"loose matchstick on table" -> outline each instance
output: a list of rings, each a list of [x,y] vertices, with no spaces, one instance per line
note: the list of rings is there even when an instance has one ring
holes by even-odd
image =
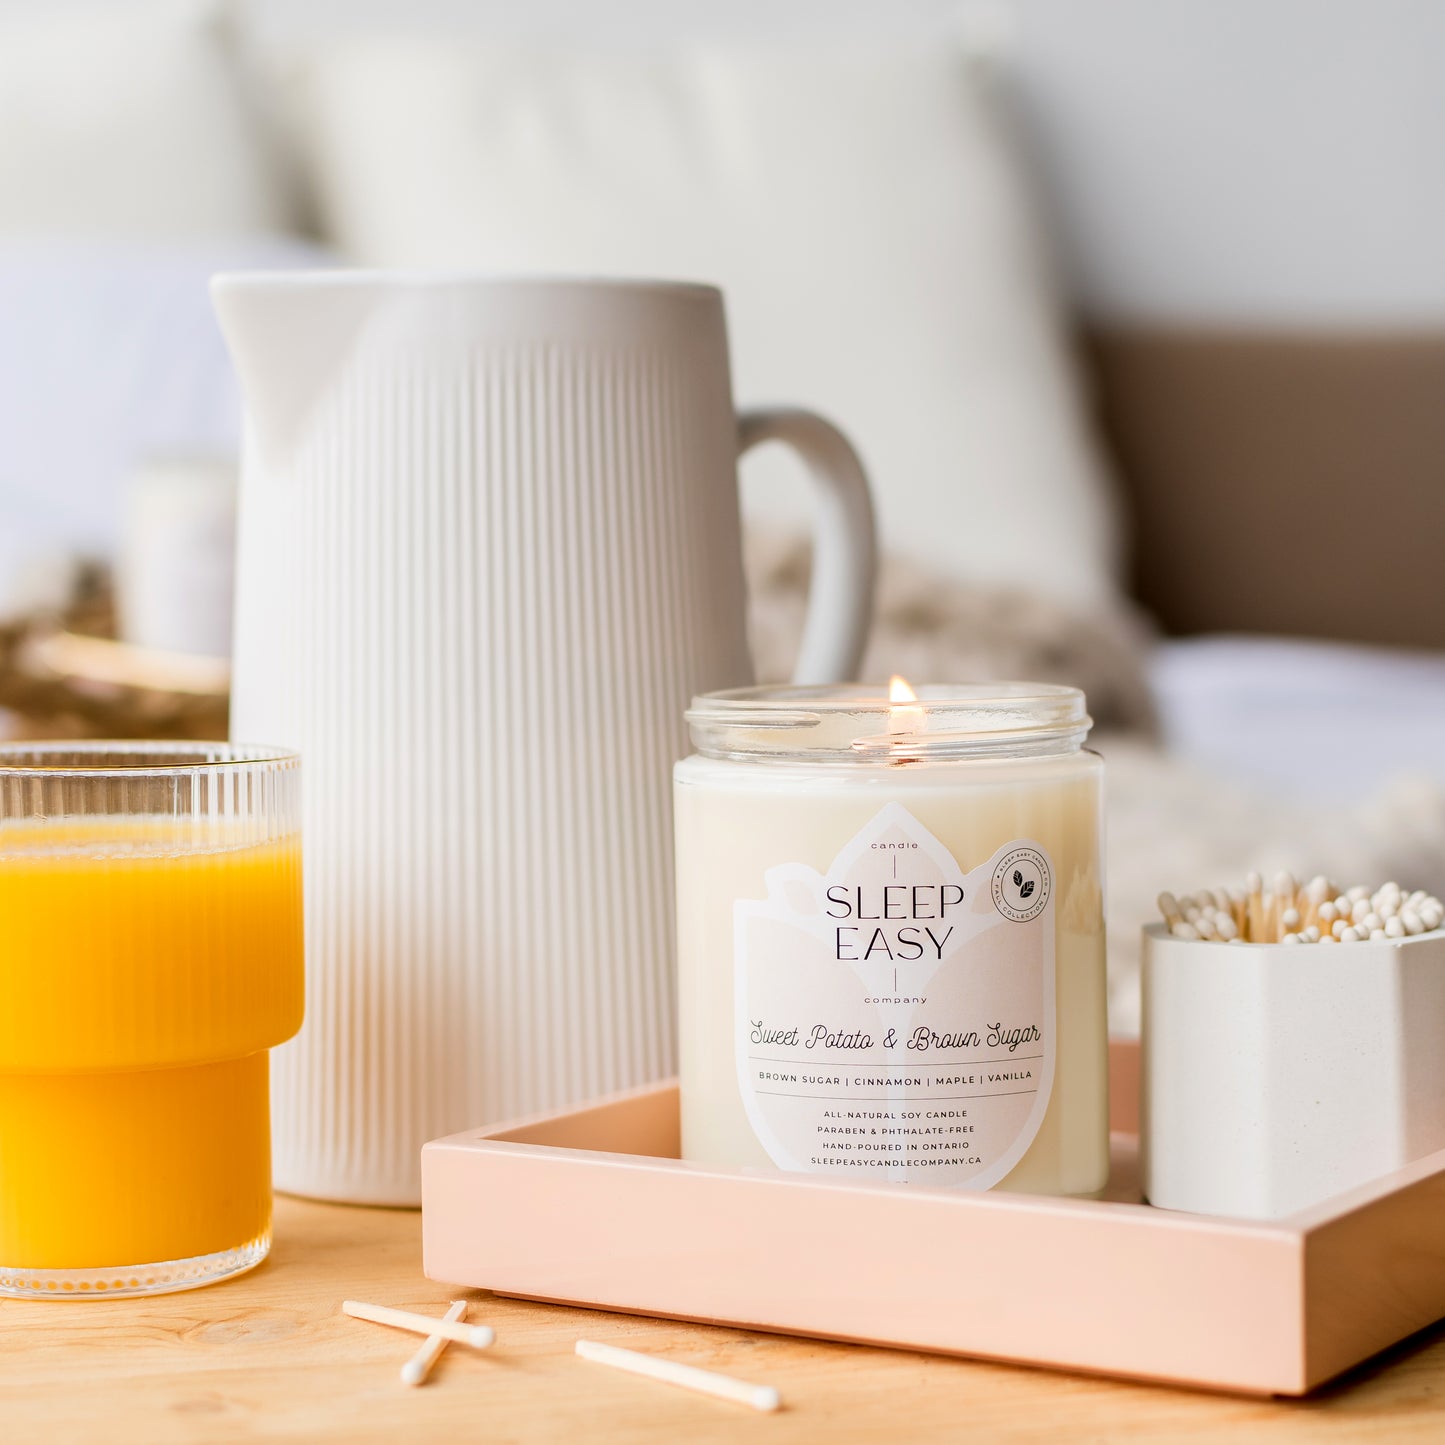
[[[756,1410],[767,1412],[776,1411],[782,1406],[779,1392],[773,1387],[754,1385],[729,1376],[599,1342],[580,1340],[575,1345],[576,1354],[584,1359],[698,1392],[747,1405]]]
[[[401,1367],[400,1374],[402,1381],[409,1386],[418,1386],[425,1382],[432,1368],[450,1341],[445,1335],[433,1332],[412,1357]],[[442,1322],[447,1323],[460,1322],[466,1311],[468,1303],[464,1300],[457,1300],[452,1303]]]
[[[464,1324],[457,1320],[434,1318],[426,1315],[388,1307],[347,1300],[342,1303],[342,1312],[352,1317],[428,1336],[439,1336],[445,1340],[480,1349],[490,1346],[495,1341],[495,1333],[489,1326]]]

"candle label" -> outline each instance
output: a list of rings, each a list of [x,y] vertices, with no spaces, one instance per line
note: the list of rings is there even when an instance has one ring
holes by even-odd
[[[1013,840],[967,874],[946,847],[903,806],[885,806],[838,854],[825,876],[803,864],[784,864],[766,872],[767,898],[735,902],[736,1058],[742,1095],[754,1133],[775,1163],[784,1169],[989,1188],[1010,1172],[1033,1141],[1048,1105],[1055,1068],[1054,876],[1046,849],[1029,839]]]

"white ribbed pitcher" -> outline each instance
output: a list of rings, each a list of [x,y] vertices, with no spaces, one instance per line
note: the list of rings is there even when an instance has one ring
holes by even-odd
[[[308,1017],[299,1038],[274,1056],[275,1182],[284,1191],[387,1205],[419,1201],[419,1148],[428,1138],[654,1080],[675,1066],[670,766],[687,751],[682,711],[693,694],[749,682],[736,463],[740,448],[779,438],[800,451],[819,481],[815,582],[797,676],[811,683],[849,678],[860,658],[870,607],[875,542],[865,479],[847,442],[821,418],[797,411],[734,414],[722,297],[709,286],[344,272],[219,276],[212,293],[249,409],[240,509],[232,736],[296,746],[303,754]]]

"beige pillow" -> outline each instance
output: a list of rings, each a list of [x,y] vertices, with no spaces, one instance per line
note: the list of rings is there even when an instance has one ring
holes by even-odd
[[[135,3],[59,7],[0,18],[0,235],[140,235],[151,237],[246,234],[282,230],[292,218],[285,184],[250,108],[218,7],[203,0],[141,0]]]
[[[550,49],[415,35],[403,39],[358,36],[313,55],[301,84],[307,143],[328,238],[361,263],[696,278],[721,283],[727,294],[739,402],[794,402],[823,410],[854,437],[873,476],[885,544],[969,579],[1029,586],[1075,601],[1112,596],[1119,560],[1118,516],[1108,476],[1090,434],[1034,215],[985,74],[951,46],[704,49],[663,55]],[[771,521],[796,520],[801,492],[783,460],[761,456],[745,466],[750,512]]]

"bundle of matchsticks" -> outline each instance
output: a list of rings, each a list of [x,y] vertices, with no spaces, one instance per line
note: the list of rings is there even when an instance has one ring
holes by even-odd
[[[1159,896],[1159,908],[1173,938],[1238,943],[1299,944],[1396,940],[1440,929],[1445,920],[1445,903],[1421,889],[1408,894],[1393,881],[1373,890],[1363,884],[1341,889],[1322,875],[1301,886],[1289,873],[1280,873],[1269,890],[1258,874],[1249,874],[1244,892],[1229,889],[1205,890],[1179,898],[1167,891]]]

